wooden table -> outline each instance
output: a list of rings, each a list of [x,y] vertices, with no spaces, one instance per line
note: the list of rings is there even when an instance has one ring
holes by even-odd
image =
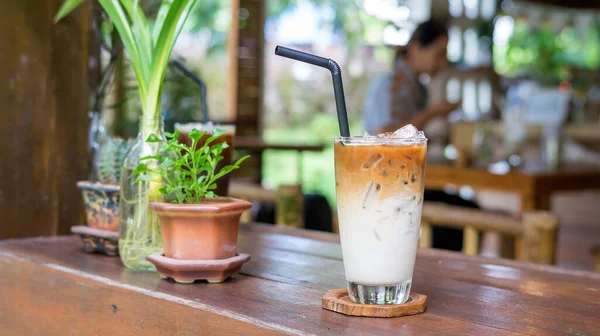
[[[302,160],[303,152],[322,152],[325,146],[322,144],[317,145],[303,144],[275,143],[275,142],[266,141],[261,137],[250,137],[238,136],[235,140],[235,149],[247,151],[259,160],[259,169],[253,182],[260,184],[262,177],[262,153],[266,150],[297,151],[297,169],[298,183],[302,184],[303,179]]]
[[[531,170],[512,171],[506,174],[495,174],[484,169],[446,165],[428,164],[426,168],[426,175],[425,184],[428,189],[441,189],[450,184],[458,186],[469,186],[476,190],[491,190],[517,193],[521,198],[521,211],[534,210],[550,210],[552,193],[559,191],[593,189],[600,189],[600,168],[573,167],[568,169],[551,172]]]
[[[182,285],[159,279],[158,274],[126,271],[118,258],[84,254],[78,238],[71,236],[0,241],[0,326],[6,334],[31,335],[105,334],[192,335],[200,334],[237,335],[269,335],[273,334],[316,335],[352,334],[357,335],[561,335],[565,334],[600,335],[600,274],[580,271],[567,272],[553,267],[463,255],[439,250],[419,250],[412,289],[429,296],[428,310],[422,315],[390,319],[379,319],[350,317],[321,309],[321,298],[327,290],[345,286],[341,252],[336,235],[263,225],[244,225],[241,229],[239,251],[252,254],[252,260],[244,266],[237,278],[221,284],[196,283],[192,285]]]

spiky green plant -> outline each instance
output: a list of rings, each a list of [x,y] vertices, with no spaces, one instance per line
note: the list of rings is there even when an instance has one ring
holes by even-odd
[[[120,37],[127,52],[136,76],[143,113],[141,128],[142,133],[147,136],[158,133],[160,125],[160,105],[163,80],[174,45],[196,0],[163,0],[156,17],[152,30],[139,4],[139,0],[97,0],[110,18]],[[54,20],[57,22],[70,13],[85,0],[66,0],[57,13]]]
[[[120,138],[112,137],[107,139],[105,143],[102,144],[98,152],[98,156],[96,162],[96,168],[98,181],[104,184],[119,184],[124,159],[126,154],[133,144],[133,140],[127,140]]]

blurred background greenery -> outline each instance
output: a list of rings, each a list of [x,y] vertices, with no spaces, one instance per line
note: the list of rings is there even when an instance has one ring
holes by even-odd
[[[393,49],[386,45],[406,43],[409,31],[420,19],[395,21],[388,18],[385,8],[372,6],[373,1],[319,0],[279,0],[267,2],[265,37],[263,136],[268,141],[291,143],[326,144],[324,152],[303,154],[303,192],[324,194],[331,204],[335,205],[332,139],[338,132],[330,75],[327,71],[273,56],[274,45],[280,44],[334,58],[342,68],[348,110],[353,134],[363,134],[361,119],[364,95],[370,82],[377,76],[391,68]],[[473,28],[477,33],[479,45],[488,48],[496,73],[509,78],[531,78],[545,85],[553,85],[569,78],[570,68],[598,68],[600,64],[600,22],[595,22],[583,31],[571,25],[556,29],[550,21],[533,25],[524,18],[514,18],[498,9],[496,16],[487,20],[475,20]],[[181,60],[208,84],[208,103],[211,120],[230,121],[226,113],[228,60],[226,40],[232,15],[229,1],[206,0],[198,2],[175,48],[174,57]],[[171,130],[175,122],[201,121],[201,101],[199,87],[176,71],[170,70],[167,74],[163,100],[163,111],[166,129]],[[263,162],[263,186],[270,188],[298,181],[296,154],[277,151],[266,151]],[[112,122],[125,136],[134,136],[137,132],[139,103],[132,99],[113,104]],[[145,1],[145,10],[150,13],[155,11],[158,1]],[[243,30],[247,17],[244,12],[239,11],[239,27]],[[461,56],[451,60],[458,65],[469,63]],[[127,85],[131,84],[132,74],[126,73]],[[405,1],[396,1],[394,5],[399,9]],[[498,0],[495,4],[500,9],[503,2]],[[579,83],[573,82],[575,89]]]

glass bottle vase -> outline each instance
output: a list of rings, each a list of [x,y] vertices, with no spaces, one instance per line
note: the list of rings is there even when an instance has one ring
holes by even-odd
[[[89,111],[90,124],[88,130],[88,147],[90,170],[90,180],[98,180],[96,160],[99,150],[101,146],[105,143],[109,136],[108,135],[106,125],[103,117],[101,113],[97,111]]]
[[[154,177],[151,181],[135,182],[136,177],[131,175],[140,162],[141,158],[152,155],[161,155],[160,150],[161,143],[147,143],[146,140],[152,132],[144,131],[144,127],[141,127],[136,140],[124,160],[121,176],[119,254],[124,265],[129,269],[155,271],[154,265],[146,260],[146,256],[163,249],[163,239],[159,219],[155,212],[150,209],[149,204],[162,198],[159,190],[162,186],[159,177]],[[153,129],[158,129],[156,136],[165,141],[162,120],[160,126]],[[147,160],[142,161],[148,165],[156,164],[156,161]],[[147,130],[153,127],[146,127]]]

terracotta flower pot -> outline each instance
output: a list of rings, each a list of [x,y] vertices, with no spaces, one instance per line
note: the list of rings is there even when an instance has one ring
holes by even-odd
[[[156,211],[160,219],[164,244],[164,255],[168,258],[183,260],[217,260],[230,258],[236,256],[239,223],[241,214],[251,208],[251,203],[238,199],[226,197],[215,199],[203,199],[200,204],[175,204],[163,202],[151,202],[151,208]]]
[[[78,181],[77,186],[81,191],[85,205],[87,225],[93,229],[106,230],[115,232],[119,232],[119,205],[120,187],[117,185],[112,185],[97,183],[89,181]]]

